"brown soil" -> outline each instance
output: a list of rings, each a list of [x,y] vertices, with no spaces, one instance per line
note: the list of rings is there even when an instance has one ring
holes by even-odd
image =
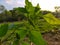
[[[55,33],[49,32],[51,33],[44,33],[43,36],[44,40],[45,39],[48,44],[49,45],[60,45],[60,32]]]

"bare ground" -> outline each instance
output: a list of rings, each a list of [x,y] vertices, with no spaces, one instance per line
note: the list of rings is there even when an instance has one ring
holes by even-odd
[[[60,45],[60,32],[55,32],[57,33],[53,32],[49,32],[51,33],[44,33],[43,36],[44,40],[45,39],[48,44],[49,45]]]

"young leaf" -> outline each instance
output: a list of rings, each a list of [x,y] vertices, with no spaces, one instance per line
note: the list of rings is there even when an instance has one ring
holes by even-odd
[[[32,3],[27,0],[25,0],[26,7],[25,5],[25,7],[28,13],[30,13],[32,15],[34,12],[34,8],[32,4],[30,4]]]
[[[32,42],[36,45],[47,45],[47,44],[43,38],[42,37],[40,32],[38,31],[31,31],[30,33],[30,37],[29,37]]]
[[[6,34],[8,30],[8,24],[2,24],[0,27],[0,37],[4,36]]]
[[[38,3],[37,6],[35,8],[35,12],[39,11],[40,9],[40,7]]]

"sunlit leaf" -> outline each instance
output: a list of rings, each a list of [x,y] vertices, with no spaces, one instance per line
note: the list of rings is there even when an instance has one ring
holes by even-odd
[[[43,17],[48,23],[53,25],[56,24],[60,24],[60,20],[55,17],[50,13],[43,16]]]

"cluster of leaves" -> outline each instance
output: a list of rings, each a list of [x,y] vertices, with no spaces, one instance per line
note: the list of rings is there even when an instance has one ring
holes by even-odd
[[[25,7],[26,13],[25,11],[21,11],[24,12],[24,15],[23,15],[27,20],[17,23],[15,23],[9,24],[11,23],[7,24],[8,23],[2,24],[0,26],[0,45],[3,43],[9,42],[13,42],[12,45],[30,45],[30,42],[33,42],[33,44],[38,45],[47,45],[47,44],[43,38],[41,34],[41,30],[50,30],[54,28],[56,24],[57,25],[60,24],[58,19],[57,19],[51,14],[42,15],[41,11],[40,10],[39,4],[38,3],[35,9],[34,6],[31,4],[32,3],[27,0],[25,0],[26,6]],[[21,9],[16,9],[19,10]],[[54,22],[54,23],[53,24],[53,22]],[[54,26],[53,27],[53,25],[54,25]]]

